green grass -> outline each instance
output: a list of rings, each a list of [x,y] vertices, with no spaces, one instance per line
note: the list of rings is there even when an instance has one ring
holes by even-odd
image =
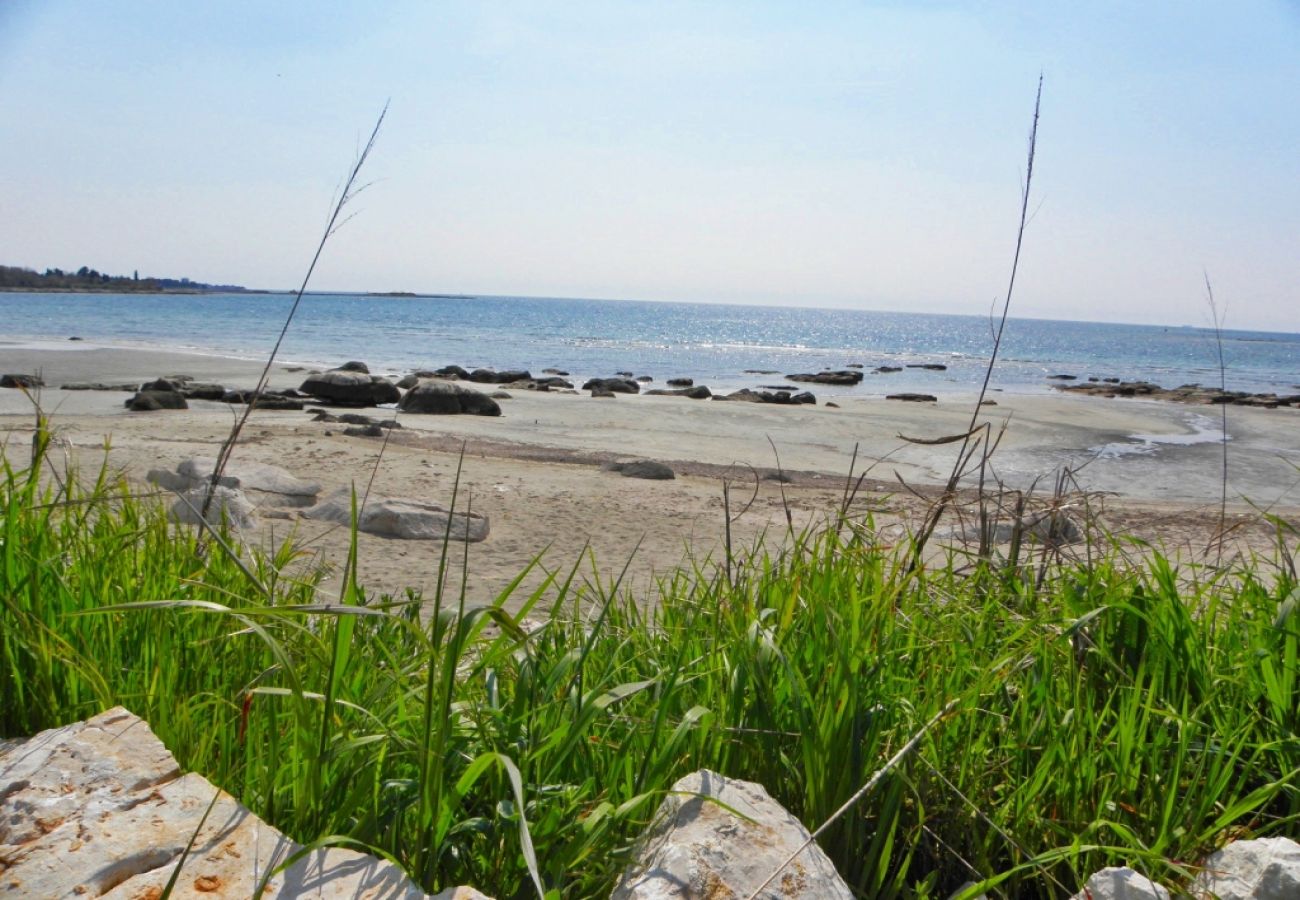
[[[1119,544],[1094,548],[1090,565],[1059,564],[1045,575],[956,558],[908,571],[912,547],[879,544],[868,521],[808,534],[780,556],[757,551],[729,575],[702,566],[660,583],[652,612],[593,577],[553,576],[525,597],[506,593],[487,609],[465,609],[459,584],[432,598],[373,598],[351,579],[339,603],[319,605],[314,583],[280,576],[295,556],[292,545],[236,563],[213,544],[200,553],[193,532],[168,525],[159,501],[125,499],[125,487],[102,475],[80,488],[6,466],[0,476],[0,736],[15,736],[81,719],[119,702],[146,719],[185,767],[201,772],[299,841],[346,835],[398,860],[427,890],[468,882],[497,897],[606,897],[632,842],[674,780],[702,766],[760,783],[811,828],[821,823],[927,720],[954,698],[958,709],[820,841],[847,881],[862,897],[944,897],[964,880],[999,879],[1006,896],[1068,896],[1091,870],[1125,862],[1172,884],[1214,846],[1236,836],[1296,832],[1300,809],[1299,591],[1289,570],[1262,559],[1232,571],[1178,568],[1153,551],[1131,564]],[[519,626],[524,614],[543,624],[526,635]]]

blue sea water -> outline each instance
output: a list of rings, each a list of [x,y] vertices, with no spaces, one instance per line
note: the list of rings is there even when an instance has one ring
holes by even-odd
[[[906,368],[898,374],[869,375],[854,389],[819,389],[820,394],[852,393],[868,396],[910,389],[945,395],[977,390],[991,352],[993,324],[988,317],[876,311],[513,297],[405,297],[311,293],[304,297],[279,354],[279,360],[327,366],[362,358],[377,372],[399,373],[449,364],[539,370],[555,366],[581,377],[630,371],[657,379],[687,375],[718,390],[780,382],[779,377],[746,371],[812,372],[859,363],[866,368],[932,363],[948,366],[943,372]],[[0,340],[15,343],[83,338],[87,345],[106,344],[195,351],[263,359],[275,342],[293,300],[285,294],[209,294],[193,295],[0,293]],[[1219,384],[1219,345],[1211,329],[1020,319],[1009,319],[992,386],[1017,394],[1048,390],[1052,373],[1145,380],[1171,387],[1186,383]],[[1295,393],[1300,382],[1300,334],[1225,330],[1221,341],[1228,389]]]

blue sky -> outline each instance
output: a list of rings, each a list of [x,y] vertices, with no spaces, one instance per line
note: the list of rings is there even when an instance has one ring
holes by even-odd
[[[343,174],[386,99],[392,105],[352,221],[331,241],[313,284],[320,289],[426,291],[732,302],[985,313],[1006,288],[1036,77],[1047,78],[1030,224],[1013,313],[1041,317],[1196,325],[1209,321],[1202,274],[1208,271],[1230,327],[1300,331],[1300,3],[741,3],[611,2],[519,3],[79,2],[0,0],[0,172],[0,263],[95,268],[283,288],[300,280]]]

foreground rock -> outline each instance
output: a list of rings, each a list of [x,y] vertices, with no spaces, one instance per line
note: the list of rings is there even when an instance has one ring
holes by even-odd
[[[1191,895],[1199,900],[1293,900],[1300,897],[1300,845],[1290,839],[1278,837],[1234,842],[1208,857],[1201,872],[1192,884]]]
[[[435,380],[425,380],[420,382],[403,396],[398,407],[404,412],[430,414],[466,414],[496,416],[501,414],[500,407],[495,400],[483,393],[451,381]]]
[[[380,497],[371,495],[359,511],[357,527],[362,532],[401,539],[418,540],[441,540],[448,535],[452,541],[480,542],[487,538],[490,528],[488,518],[479,514],[451,513],[443,507],[421,501]],[[348,526],[352,524],[352,491],[344,487],[302,513],[303,517],[333,522]],[[361,497],[357,496],[357,506],[361,506]]]
[[[1083,890],[1073,896],[1070,900],[1169,900],[1170,894],[1166,888],[1154,882],[1148,877],[1128,867],[1110,867],[1093,874],[1086,883]]]
[[[731,779],[703,769],[678,781],[660,806],[653,826],[638,843],[635,860],[624,872],[610,900],[680,900],[684,898],[746,898],[809,838],[809,832],[758,784]],[[853,896],[821,849],[812,843],[784,868],[759,896],[767,900],[790,898],[813,900],[849,900]],[[733,808],[747,818],[735,815],[724,807]]]
[[[260,505],[295,508],[314,505],[321,490],[321,484],[298,478],[283,468],[269,464],[231,460],[227,464],[219,481],[219,485],[244,491]],[[215,457],[195,457],[183,461],[172,471],[157,469],[150,470],[146,477],[148,481],[170,490],[183,492],[202,487],[209,483],[216,464]]]
[[[384,378],[353,369],[338,368],[311,375],[303,382],[299,389],[303,393],[327,402],[339,405],[365,407],[397,402],[402,395],[396,385]]]
[[[616,472],[626,477],[650,480],[675,480],[675,474],[672,468],[663,463],[650,460],[637,460],[633,461],[611,462],[603,465],[602,470]]]
[[[176,761],[144,722],[119,706],[84,722],[41,733],[25,741],[0,747],[0,859],[4,860],[3,885],[16,896],[39,897],[104,896],[114,898],[160,897],[193,838],[172,897],[250,897],[263,878],[303,848],[265,823],[198,774],[181,774]],[[423,899],[428,897],[394,864],[347,849],[322,849],[309,852],[269,879],[268,897]],[[443,892],[442,899],[482,897],[459,888],[463,893]]]

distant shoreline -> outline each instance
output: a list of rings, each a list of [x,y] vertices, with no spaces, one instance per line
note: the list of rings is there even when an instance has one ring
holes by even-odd
[[[85,286],[67,287],[0,286],[0,293],[42,293],[65,294],[121,294],[125,295],[144,294],[170,294],[187,295],[210,294],[250,294],[259,295],[285,293],[289,292],[263,289],[251,289],[243,288],[236,290],[217,288],[124,288],[119,285],[107,286],[100,287]]]
[[[179,295],[226,294],[249,295],[293,295],[296,291],[285,289],[261,289],[241,288],[237,290],[221,288],[147,288],[125,289],[120,286],[86,287],[56,287],[0,286],[0,293],[98,294],[147,295],[164,294]],[[477,299],[478,295],[450,293],[422,293],[401,291],[375,292],[306,291],[306,295],[338,296],[343,297],[375,297],[405,299],[433,299],[466,300]]]

